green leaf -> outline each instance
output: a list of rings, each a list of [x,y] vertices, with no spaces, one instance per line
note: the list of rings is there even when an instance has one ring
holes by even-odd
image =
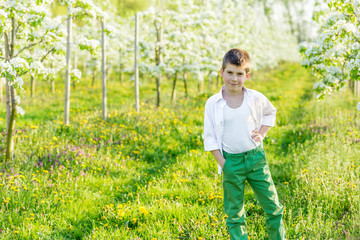
[[[346,10],[348,14],[354,14],[354,10],[352,6],[350,5]]]

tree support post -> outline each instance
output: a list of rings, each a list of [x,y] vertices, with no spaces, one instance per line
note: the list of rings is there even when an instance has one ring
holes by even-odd
[[[65,99],[64,118],[64,123],[65,125],[69,124],[70,103],[70,81],[71,61],[71,43],[72,23],[71,10],[71,6],[68,7],[67,32],[68,32],[67,39],[66,61],[65,85]]]
[[[106,51],[105,32],[105,20],[103,17],[102,21],[101,26],[102,24],[102,94],[103,120],[106,120],[107,118],[107,101],[106,82]]]
[[[136,13],[135,18],[135,108],[138,113],[140,112],[139,101],[139,78],[138,61],[138,57],[139,39],[139,17],[138,13]]]

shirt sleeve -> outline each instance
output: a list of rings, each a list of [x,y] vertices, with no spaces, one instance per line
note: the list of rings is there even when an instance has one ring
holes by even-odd
[[[204,121],[204,130],[203,134],[204,138],[204,145],[205,151],[210,151],[218,149],[220,149],[217,142],[216,134],[213,111],[212,104],[215,104],[208,101],[205,106]]]
[[[262,120],[261,125],[264,125],[272,127],[275,126],[276,118],[276,114],[277,110],[265,96],[263,96],[262,103]]]

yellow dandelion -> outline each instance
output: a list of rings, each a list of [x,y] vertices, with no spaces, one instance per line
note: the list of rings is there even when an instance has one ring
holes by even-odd
[[[118,213],[119,217],[124,217],[125,213],[123,210],[118,210]]]
[[[139,211],[143,213],[145,215],[149,214],[149,211],[147,210],[143,207],[139,207]]]

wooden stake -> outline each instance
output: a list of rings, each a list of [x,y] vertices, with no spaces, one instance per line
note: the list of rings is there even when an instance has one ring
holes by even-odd
[[[105,19],[102,19],[102,60],[102,94],[103,120],[106,120],[107,116],[107,100],[106,81],[106,51],[105,26]]]
[[[71,43],[72,23],[71,10],[71,6],[69,6],[68,9],[68,15],[67,32],[68,30],[67,41],[66,60],[66,64],[65,83],[65,99],[64,118],[64,123],[65,125],[69,124],[70,103],[70,81],[71,61]]]
[[[135,18],[135,106],[136,110],[139,114],[140,111],[139,102],[139,78],[138,61],[138,57],[139,39],[139,18],[138,13],[136,13]]]

